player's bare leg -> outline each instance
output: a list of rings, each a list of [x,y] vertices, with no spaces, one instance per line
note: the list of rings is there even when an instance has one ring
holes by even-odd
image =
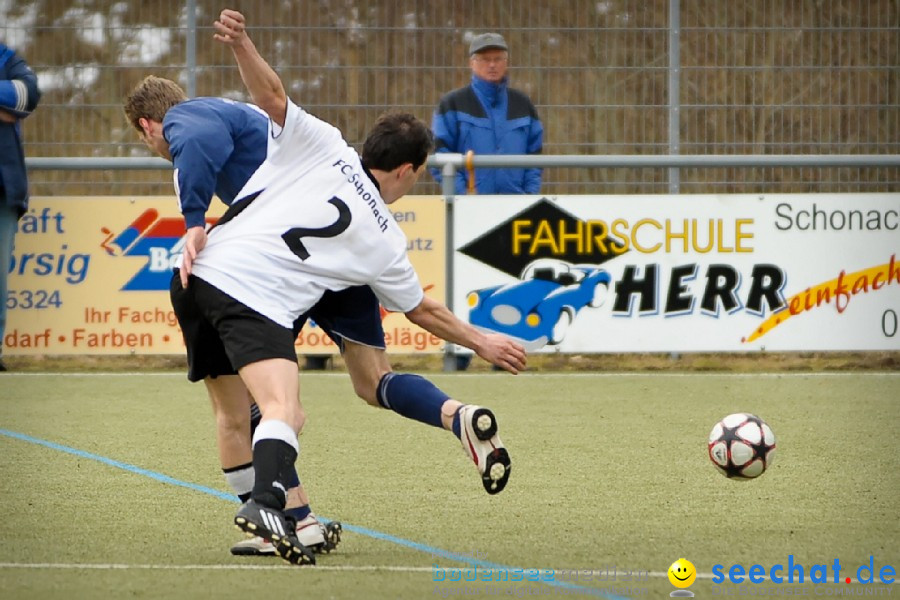
[[[375,407],[382,408],[377,399],[377,390],[379,383],[384,376],[392,372],[391,366],[385,350],[348,341],[344,339],[343,344],[343,349],[342,353],[355,393],[368,404]]]
[[[343,356],[356,393],[370,405],[390,409],[405,417],[453,432],[459,438],[465,453],[476,465],[486,491],[495,495],[505,487],[511,471],[509,454],[497,435],[497,419],[490,410],[482,407],[463,404],[451,398],[425,378],[417,375],[392,373],[385,350],[344,340]]]
[[[208,377],[204,380],[216,421],[216,434],[220,463],[225,471],[243,465],[248,465],[251,461],[251,412],[252,398],[238,375],[226,376],[214,378]]]
[[[299,398],[299,380],[296,362],[279,358],[273,358],[250,363],[239,370],[239,374],[251,395],[256,401],[262,412],[262,423],[275,420],[285,423],[297,436],[305,424],[306,416]]]

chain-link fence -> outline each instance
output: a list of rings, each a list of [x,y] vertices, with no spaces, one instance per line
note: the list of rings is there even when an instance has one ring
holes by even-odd
[[[441,95],[468,82],[467,47],[473,33],[499,31],[511,46],[510,81],[532,98],[545,125],[545,154],[900,154],[900,3],[896,0],[758,0],[753,2],[650,0],[320,0],[307,2],[243,0],[229,5],[244,12],[257,47],[281,75],[291,96],[314,113],[336,124],[357,147],[378,113],[400,106],[427,120]],[[212,24],[223,5],[206,0],[0,0],[0,37],[24,56],[36,71],[45,94],[39,110],[26,121],[27,154],[31,156],[138,156],[148,154],[121,115],[121,98],[148,73],[177,79],[193,94],[247,99],[228,49],[212,40]],[[900,187],[900,168],[773,168],[681,169],[677,174],[682,192],[808,192],[897,191]],[[171,194],[171,175],[163,171],[32,172],[33,194]],[[668,169],[592,169],[552,168],[545,171],[544,193],[660,193],[668,191],[672,175]],[[419,183],[417,193],[439,193],[431,180]]]

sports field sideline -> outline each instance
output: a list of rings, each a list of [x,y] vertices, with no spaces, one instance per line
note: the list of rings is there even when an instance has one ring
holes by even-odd
[[[270,558],[232,558],[227,549],[241,535],[229,525],[236,507],[217,466],[211,413],[202,387],[188,384],[181,373],[5,374],[0,379],[0,473],[6,517],[0,525],[0,586],[4,598],[129,596],[141,598],[246,597],[260,592],[316,598],[412,598],[492,595],[660,596],[674,590],[664,573],[679,556],[692,561],[701,575],[691,589],[699,596],[807,590],[807,595],[890,594],[897,586],[857,583],[856,569],[863,565],[900,567],[900,453],[893,438],[900,424],[900,372],[799,374],[599,374],[577,373],[428,375],[459,400],[492,407],[514,464],[508,488],[496,497],[487,496],[454,437],[363,405],[344,374],[301,374],[301,392],[310,419],[302,436],[298,467],[318,515],[344,523],[344,540],[335,553],[320,557],[317,567],[295,568]],[[750,411],[766,419],[778,437],[776,464],[758,480],[740,483],[726,480],[709,465],[705,441],[712,425],[726,413]],[[806,567],[805,583],[713,584],[713,567],[787,564],[789,558]],[[810,566],[842,564],[841,583],[810,584]],[[535,582],[516,574],[517,569],[542,569]]]

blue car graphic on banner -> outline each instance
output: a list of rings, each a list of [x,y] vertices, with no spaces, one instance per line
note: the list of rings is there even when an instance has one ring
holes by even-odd
[[[585,307],[600,307],[607,296],[611,280],[609,273],[596,265],[574,264],[555,259],[542,258],[535,261],[525,267],[519,281],[503,285],[472,291],[467,296],[470,323],[479,328],[505,334],[522,341],[530,349],[561,343],[579,311]]]

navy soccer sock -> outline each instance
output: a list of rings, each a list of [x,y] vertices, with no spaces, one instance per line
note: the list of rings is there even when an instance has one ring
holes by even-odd
[[[258,405],[255,402],[250,405],[251,427],[251,440],[255,433],[256,429],[261,421],[262,415]]]
[[[308,516],[311,512],[310,505],[306,504],[301,506],[288,509],[283,512],[288,515],[294,518],[299,522]],[[295,467],[292,465],[288,474],[287,484],[289,490],[293,488],[301,485],[301,483]]]
[[[284,510],[286,515],[293,517],[297,522],[301,521],[311,514],[311,509],[308,504],[302,506]]]
[[[404,374],[388,373],[382,377],[377,388],[376,397],[380,405],[408,418],[439,428],[443,428],[441,420],[441,407],[449,396],[423,377],[411,374]]]

